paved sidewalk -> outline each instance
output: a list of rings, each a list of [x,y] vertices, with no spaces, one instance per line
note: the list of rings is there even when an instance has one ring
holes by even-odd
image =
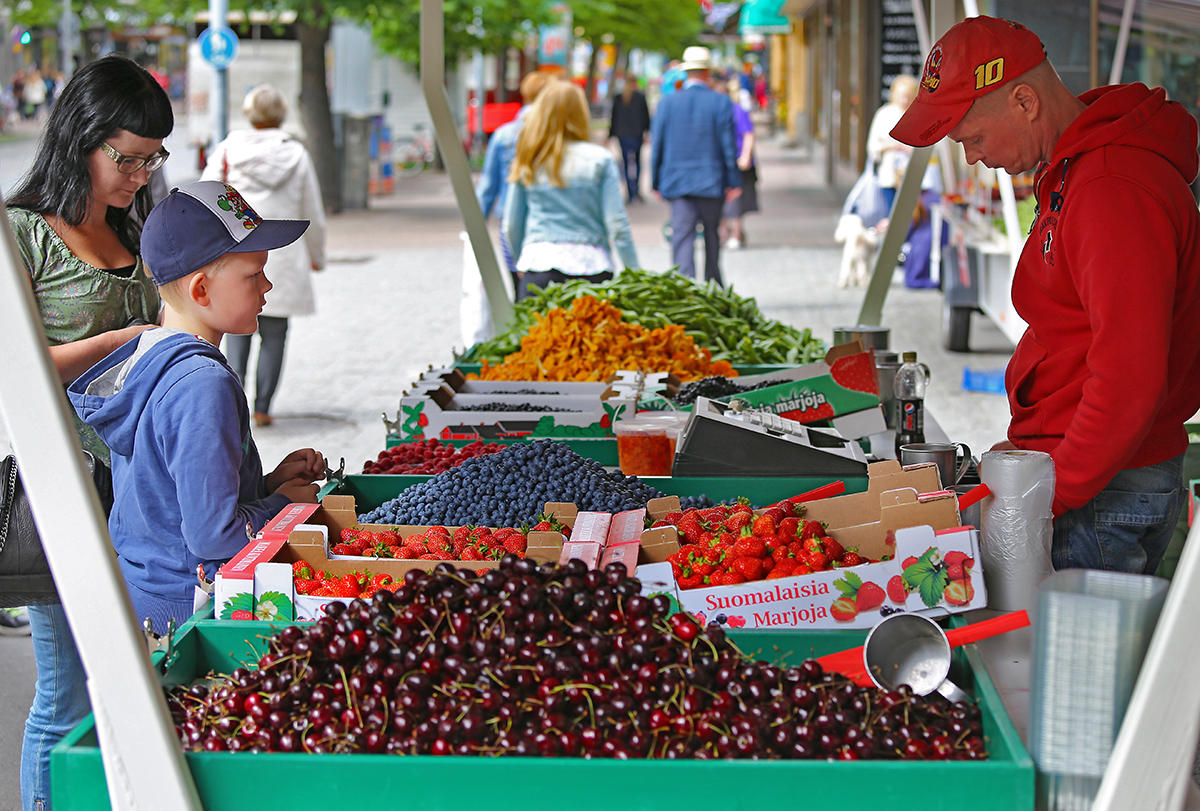
[[[287,364],[274,409],[277,423],[254,434],[267,464],[293,448],[314,445],[334,461],[344,456],[348,472],[356,472],[385,445],[381,412],[394,413],[402,393],[426,365],[450,363],[453,347],[460,346],[458,309],[462,260],[461,221],[447,177],[436,172],[399,180],[395,195],[373,199],[370,210],[340,214],[330,221],[330,268],[315,277],[318,315],[291,319]],[[768,141],[759,150],[761,212],[746,217],[747,247],[721,254],[725,278],[740,294],[754,296],[767,314],[831,341],[834,327],[855,324],[864,291],[838,288],[835,282],[841,252],[831,236],[843,198],[822,185],[820,163]],[[897,281],[892,284],[882,320],[892,329],[892,349],[915,349],[933,371],[928,408],[952,438],[968,442],[976,454],[1003,437],[1008,409],[1002,396],[961,391],[962,368],[991,369],[1003,367],[1013,347],[982,315],[974,318],[971,355],[950,354],[940,347],[941,296],[935,291],[910,291]],[[652,197],[628,208],[642,266],[663,271],[670,266],[669,247],[660,235],[669,207]]]

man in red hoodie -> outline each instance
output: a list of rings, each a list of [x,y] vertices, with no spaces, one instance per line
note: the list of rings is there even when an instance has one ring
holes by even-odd
[[[925,147],[947,136],[963,145],[967,161],[1016,173],[1036,169],[1037,215],[1013,276],[1012,302],[1028,326],[1007,368],[1006,383],[1012,416],[1006,442],[996,446],[1048,452],[1055,462],[1053,562],[1056,568],[1096,568],[1152,574],[1160,561],[1184,501],[1182,459],[1188,443],[1183,423],[1200,408],[1200,212],[1188,186],[1197,175],[1197,122],[1180,104],[1168,101],[1164,90],[1137,83],[1097,88],[1076,97],[1062,84],[1037,36],[1016,22],[976,16],[954,26],[930,49],[917,98],[890,134],[899,141]]]

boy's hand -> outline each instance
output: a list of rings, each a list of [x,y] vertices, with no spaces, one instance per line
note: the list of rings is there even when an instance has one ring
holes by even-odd
[[[323,478],[326,467],[326,461],[323,454],[311,448],[307,448],[294,451],[286,456],[266,479],[268,490],[273,492],[290,479],[299,479],[306,483],[311,483]]]
[[[317,503],[318,488],[316,484],[311,483],[301,478],[293,478],[286,481],[276,489],[273,493],[285,495],[292,503],[304,503],[313,504]]]

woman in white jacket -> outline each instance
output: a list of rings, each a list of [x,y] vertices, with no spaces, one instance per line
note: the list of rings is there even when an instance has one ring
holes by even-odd
[[[201,179],[224,181],[237,188],[261,217],[273,219],[307,219],[311,222],[302,239],[271,253],[264,271],[274,286],[258,319],[260,350],[255,376],[254,421],[260,427],[271,424],[270,407],[282,370],[289,316],[311,314],[316,310],[309,272],[321,270],[325,264],[325,218],[315,168],[304,146],[280,128],[288,110],[282,94],[275,87],[264,84],[250,90],[243,100],[243,112],[254,129],[235,131],[213,149]],[[226,353],[233,369],[245,381],[252,336],[226,336]]]

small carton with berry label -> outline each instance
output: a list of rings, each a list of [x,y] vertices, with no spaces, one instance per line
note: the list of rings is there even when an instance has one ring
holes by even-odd
[[[883,560],[792,577],[746,582],[738,585],[678,590],[681,606],[709,623],[714,621],[732,628],[759,629],[801,628],[871,628],[884,616],[904,611],[934,616],[985,608],[987,599],[980,566],[978,531],[970,527],[955,527],[937,531],[923,524],[894,531],[896,556]]]

